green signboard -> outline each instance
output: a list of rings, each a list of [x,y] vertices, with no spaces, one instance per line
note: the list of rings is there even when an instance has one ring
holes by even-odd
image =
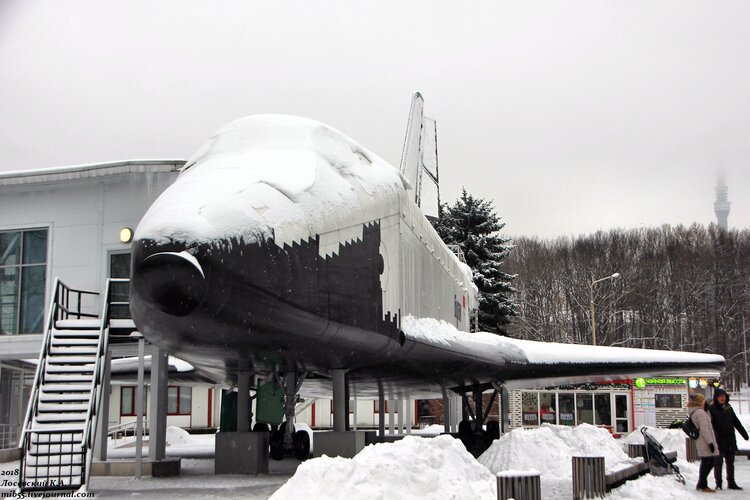
[[[671,385],[676,386],[684,386],[687,384],[687,380],[683,378],[643,378],[641,377],[634,380],[634,386],[639,389],[642,389],[648,386],[658,385],[659,386]]]

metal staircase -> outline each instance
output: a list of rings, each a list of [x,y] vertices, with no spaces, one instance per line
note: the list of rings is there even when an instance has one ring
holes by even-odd
[[[99,295],[98,293],[72,289],[57,279],[54,286],[54,292],[33,387],[19,445],[22,449],[18,490],[22,492],[35,491],[85,489],[89,477],[95,434],[96,416],[100,403],[100,386],[104,372],[104,360],[108,348],[110,324],[109,307],[120,303],[110,302],[112,283],[127,282],[127,280],[108,279],[102,316],[81,312],[83,297]]]

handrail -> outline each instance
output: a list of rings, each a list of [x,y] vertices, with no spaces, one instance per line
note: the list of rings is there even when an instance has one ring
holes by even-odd
[[[110,297],[113,283],[129,283],[129,279],[115,278],[109,278],[106,283],[105,294],[102,307],[100,334],[89,399],[89,407],[87,413],[86,422],[81,442],[81,445],[85,454],[83,458],[87,465],[84,470],[85,477],[83,479],[83,483],[87,485],[90,474],[92,455],[91,453],[86,453],[87,448],[93,450],[98,422],[98,418],[93,420],[93,415],[98,411],[102,395],[102,391],[97,389],[102,383],[104,376],[105,364],[102,359],[105,358],[109,348]]]
[[[123,439],[127,438],[127,430],[132,430],[135,437],[135,433],[137,430],[137,420],[133,420],[120,424],[114,426],[108,427],[107,435],[113,437],[115,447],[117,444],[117,436],[121,431],[123,434]],[[144,429],[148,428],[148,419],[144,417],[143,424],[142,423]]]
[[[102,311],[99,342],[97,348],[97,353],[90,390],[89,402],[89,407],[87,413],[85,430],[82,439],[82,447],[88,442],[91,434],[92,420],[92,416],[95,410],[95,406],[98,406],[99,400],[96,396],[96,390],[103,376],[104,365],[101,361],[103,356],[107,354],[109,339],[109,301],[112,279],[107,279],[105,297],[103,302]]]
[[[37,397],[41,374],[44,368],[47,353],[56,316],[56,308],[59,295],[59,285],[62,283],[59,278],[55,278],[53,298],[50,303],[46,327],[41,349],[38,360],[37,368],[33,385],[33,392],[31,393],[24,422],[19,440],[19,447],[22,447],[29,426],[31,421],[32,414],[35,414],[38,406],[38,397]]]

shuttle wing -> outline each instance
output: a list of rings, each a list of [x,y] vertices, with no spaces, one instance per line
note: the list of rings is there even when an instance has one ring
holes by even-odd
[[[417,360],[430,364],[439,359],[440,371],[458,387],[474,383],[500,382],[510,387],[540,387],[568,383],[605,381],[645,375],[667,374],[677,376],[696,374],[717,376],[724,365],[724,358],[720,355],[646,349],[542,342],[515,339],[484,332],[472,333],[462,332],[447,323],[428,318],[418,319],[409,316],[402,319],[402,330],[405,336],[404,348],[411,351],[410,359]]]

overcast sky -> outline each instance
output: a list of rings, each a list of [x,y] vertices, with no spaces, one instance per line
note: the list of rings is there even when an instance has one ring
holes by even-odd
[[[399,163],[411,93],[418,90],[424,95],[426,113],[437,120],[442,199],[454,200],[464,185],[472,194],[493,199],[511,235],[557,236],[590,232],[599,229],[713,221],[714,180],[719,166],[727,171],[732,227],[750,227],[750,2],[660,1],[397,1],[201,2],[0,0],[0,172],[133,158],[187,158],[220,126],[243,115],[284,112],[326,121],[397,167]]]

